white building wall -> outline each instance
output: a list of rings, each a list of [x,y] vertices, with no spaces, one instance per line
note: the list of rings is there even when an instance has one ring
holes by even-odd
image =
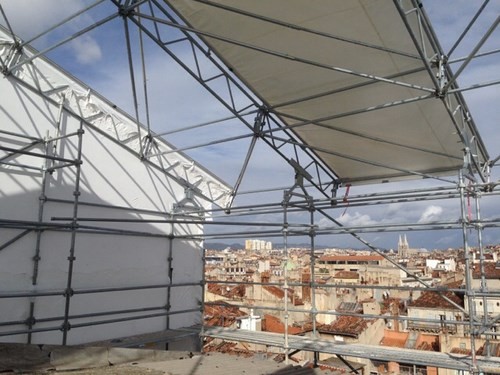
[[[92,221],[80,221],[74,244],[75,257],[70,284],[75,293],[69,298],[70,329],[67,338],[67,344],[76,344],[167,329],[165,310],[168,292],[165,285],[169,283],[169,250],[172,249],[172,282],[197,284],[171,288],[171,312],[190,311],[169,316],[169,329],[201,323],[200,305],[202,298],[202,244],[198,241],[166,238],[170,234],[201,234],[204,228],[196,225],[177,226],[172,233],[172,224],[144,222],[102,222],[99,218],[126,219],[168,219],[174,205],[185,197],[184,187],[155,167],[139,158],[124,140],[133,137],[137,130],[124,122],[113,128],[97,130],[85,122],[83,126],[80,186],[76,189],[77,167],[67,166],[47,175],[45,197],[41,196],[43,173],[38,170],[0,165],[0,246],[21,234],[25,227],[7,228],[7,220],[38,221],[40,198],[47,198],[43,205],[43,223],[70,224],[74,209],[75,189],[79,201],[77,217],[97,219]],[[67,299],[63,294],[68,282],[72,231],[67,228],[61,231],[45,230],[39,234],[33,230],[0,251],[0,324],[0,338],[4,342],[27,342],[28,335],[11,333],[29,328],[23,322],[30,317],[30,304],[34,303],[33,343],[61,344],[62,338],[61,328]],[[0,77],[0,130],[44,139],[58,134],[56,127],[59,116],[58,104],[44,98],[25,86],[15,77]],[[55,152],[58,157],[75,160],[78,154],[78,135],[58,140]],[[78,132],[81,119],[63,112],[60,133],[64,135]],[[17,165],[23,164],[38,168],[44,165],[46,159],[23,155],[14,155],[4,160]],[[19,150],[32,140],[2,133],[1,145]],[[86,326],[90,323],[158,313],[151,318]],[[153,286],[161,287],[124,291],[88,292],[96,289]],[[33,279],[37,238],[41,239],[36,283]],[[52,80],[63,80],[64,74],[51,69],[55,76],[44,77],[44,81],[59,85]],[[119,230],[116,234],[87,233],[104,227]],[[40,155],[46,152],[42,143],[28,149]],[[31,293],[55,293],[51,296],[17,297]],[[74,317],[78,315],[114,312],[96,317]],[[207,201],[196,199],[197,203],[208,207]],[[145,235],[123,234],[129,231],[141,232]],[[137,310],[124,314],[115,312],[120,310]],[[0,151],[0,158],[7,155],[7,151]],[[67,104],[76,98],[65,97]],[[50,143],[47,152],[52,153],[53,149]],[[116,139],[111,138],[110,133],[116,133]],[[147,213],[135,209],[152,211]]]

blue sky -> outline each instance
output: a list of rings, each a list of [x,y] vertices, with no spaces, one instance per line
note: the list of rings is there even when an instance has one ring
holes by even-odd
[[[127,58],[123,34],[123,20],[118,18],[105,25],[49,53],[49,57],[120,107],[132,113],[133,107]],[[228,116],[227,111],[179,67],[167,59],[146,37],[144,47],[147,52],[148,91],[153,129],[158,133]],[[458,219],[460,212],[456,202],[442,201],[430,201],[382,206],[332,211],[330,214],[346,225],[382,224]],[[28,38],[94,1],[36,0],[2,0],[2,4],[15,32],[24,39]],[[483,1],[461,0],[425,0],[424,5],[444,50],[449,50]],[[463,94],[492,158],[500,154],[500,134],[498,130],[500,94],[500,85],[468,91]],[[241,190],[275,187],[286,187],[293,185],[293,170],[264,144],[258,143]],[[247,150],[249,139],[192,150],[186,153],[231,184],[235,182]],[[180,148],[221,138],[227,134],[235,135],[246,134],[248,129],[234,121],[225,121],[216,125],[187,132],[169,135],[166,140]],[[52,43],[93,23],[114,12],[114,6],[107,1],[53,33],[36,41],[34,44],[40,51]],[[495,55],[473,60],[460,77],[459,83],[462,88],[475,83],[500,79],[500,54]],[[500,13],[500,0],[493,0],[466,37],[449,58],[465,57]],[[411,246],[431,249],[459,246],[461,242],[461,231],[449,232],[419,232],[407,233]],[[350,194],[360,194],[394,188],[411,188],[443,184],[430,181],[416,181],[409,184],[372,185],[353,189]],[[399,233],[364,235],[376,246],[390,248],[396,246]],[[359,243],[346,236],[319,237],[316,243],[338,247],[351,246],[360,247]],[[279,191],[266,197],[243,195],[235,202],[240,205],[265,199],[280,202],[283,193]],[[483,199],[483,217],[496,217],[500,211],[498,203],[493,199]],[[480,51],[500,48],[500,29],[497,29]],[[491,230],[484,233],[485,243],[500,243],[499,230]],[[134,49],[138,49],[137,29],[131,27]],[[177,53],[184,61],[189,61],[189,51],[179,49]],[[281,220],[281,214],[271,217],[261,217],[257,220],[275,221]],[[141,121],[145,124],[144,103],[140,103]],[[318,216],[316,220],[321,225],[330,225]],[[140,70],[140,59],[133,60],[136,68]],[[309,220],[304,216],[297,216],[296,221]],[[500,173],[494,172],[493,179],[500,179]],[[460,64],[453,64],[452,68],[456,70]],[[275,242],[283,242],[279,237]]]

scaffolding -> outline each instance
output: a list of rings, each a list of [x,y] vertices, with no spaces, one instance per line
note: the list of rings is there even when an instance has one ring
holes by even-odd
[[[0,337],[24,337],[29,344],[38,332],[61,332],[61,343],[66,346],[71,329],[162,317],[166,331],[176,332],[170,317],[203,311],[204,300],[187,308],[172,309],[172,296],[176,288],[192,287],[202,291],[210,283],[233,285],[246,282],[204,280],[204,272],[188,282],[175,282],[173,262],[178,243],[193,243],[201,249],[203,242],[221,239],[225,241],[255,237],[284,239],[283,283],[252,283],[279,286],[286,292],[283,307],[239,305],[243,308],[281,311],[285,329],[283,336],[201,327],[201,336],[264,344],[282,348],[286,359],[296,350],[322,353],[384,361],[396,360],[400,362],[479,373],[498,373],[499,358],[476,354],[479,345],[497,337],[498,317],[488,310],[488,299],[500,300],[500,291],[487,288],[484,232],[498,230],[500,217],[481,215],[481,201],[493,206],[499,201],[495,170],[500,157],[490,158],[462,93],[500,84],[496,79],[459,88],[457,81],[474,61],[497,56],[499,49],[482,51],[500,22],[498,15],[465,57],[455,58],[455,51],[488,10],[488,0],[481,5],[447,54],[440,45],[424,6],[418,0],[384,1],[366,10],[383,43],[362,37],[367,30],[343,33],[331,26],[346,16],[350,24],[362,24],[359,2],[344,8],[343,2],[318,2],[315,8],[295,0],[284,13],[282,5],[269,6],[262,2],[218,2],[206,0],[100,0],[79,9],[25,41],[16,36],[16,25],[9,21],[8,4],[0,4],[4,27],[0,40],[0,61],[3,77],[58,108],[53,135],[44,135],[0,129],[2,173],[36,173],[41,179],[36,220],[19,220],[2,213],[0,225],[3,234],[0,253],[29,236],[36,236],[31,275],[32,285],[38,285],[42,244],[47,232],[66,233],[70,240],[64,289],[0,290],[1,300],[29,299],[29,317],[13,321],[0,321]],[[379,316],[319,310],[315,301],[318,288],[347,288],[379,290],[433,291],[463,314],[465,320],[447,321],[450,326],[463,327],[469,338],[470,355],[458,357],[358,345],[341,345],[320,339],[315,320],[319,314],[371,318]],[[81,200],[81,170],[86,130],[99,133],[180,188],[174,206],[160,210],[120,206]],[[155,238],[165,242],[167,283],[91,288],[74,287],[77,239],[83,235]],[[52,84],[59,73],[46,58],[64,63],[65,46],[96,32],[122,31],[123,58],[130,83],[131,103],[127,114],[108,101],[71,76],[68,84]],[[455,289],[432,285],[395,260],[368,238],[374,234],[437,231],[461,233],[466,289]],[[318,284],[315,272],[317,240],[326,236],[350,238],[381,256],[420,285],[410,287],[361,284]],[[155,116],[147,53],[154,51],[192,78],[219,106],[216,119],[197,116],[202,120],[194,125],[175,127],[161,126],[171,108]],[[456,217],[443,220],[350,224],[344,224],[341,217],[351,209],[367,210],[396,204],[408,210],[420,203],[437,201],[455,205]],[[71,315],[74,296],[153,290],[164,292],[165,304]],[[273,152],[290,177],[278,186],[255,183],[246,191],[241,188],[249,180],[262,145]],[[222,158],[214,162],[215,170],[222,171],[230,151],[242,157],[237,170],[231,171],[232,185],[226,184],[189,158],[186,154],[221,147]],[[309,240],[310,281],[292,282],[288,275],[289,242],[296,238]],[[50,176],[59,169],[68,169],[73,177],[72,198],[49,196]],[[312,339],[288,334],[289,313],[311,314]],[[63,312],[39,319],[34,302],[55,296],[64,296]],[[311,309],[304,310],[289,305],[288,292],[295,287],[311,288]],[[89,207],[132,213],[134,217],[90,215]],[[46,219],[46,205],[59,202],[71,210]],[[472,249],[478,248],[480,288],[474,287]],[[440,320],[389,315],[385,319],[440,324]],[[465,308],[446,296],[448,291],[465,293]],[[199,332],[186,330],[154,340],[165,342]],[[63,119],[68,116],[77,120],[79,128],[67,134]],[[73,157],[60,157],[60,148],[70,139]],[[125,135],[116,133],[116,124],[126,123],[135,128]],[[175,136],[186,144],[176,149],[162,138]],[[145,230],[145,225],[166,226],[166,231]],[[367,127],[357,126],[369,117],[374,123]],[[390,32],[398,38],[384,40]],[[236,143],[237,151],[227,146]]]

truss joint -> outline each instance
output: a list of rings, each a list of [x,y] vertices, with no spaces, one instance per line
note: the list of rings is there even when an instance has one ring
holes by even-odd
[[[132,7],[126,7],[125,5],[121,5],[118,9],[118,11],[119,15],[125,19],[125,18],[130,17],[133,13],[134,15],[134,11]]]
[[[261,106],[258,111],[256,116],[254,120],[254,124],[253,128],[254,136],[257,137],[263,138],[264,134],[262,130],[263,128],[266,123],[266,118],[269,114],[269,109],[265,106]]]
[[[315,237],[317,232],[316,233],[317,226],[313,226],[309,229],[308,233],[309,237],[313,238]]]
[[[194,198],[194,190],[190,187],[186,187],[184,192],[185,196],[182,200],[177,203],[173,204],[173,211],[176,213],[194,213],[201,217],[203,216],[202,208]]]

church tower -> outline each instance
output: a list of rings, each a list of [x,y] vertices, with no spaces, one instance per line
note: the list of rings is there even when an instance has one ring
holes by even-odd
[[[407,258],[408,258],[409,252],[409,246],[406,235],[403,235],[403,239],[400,234],[398,244],[398,257],[402,259]]]

